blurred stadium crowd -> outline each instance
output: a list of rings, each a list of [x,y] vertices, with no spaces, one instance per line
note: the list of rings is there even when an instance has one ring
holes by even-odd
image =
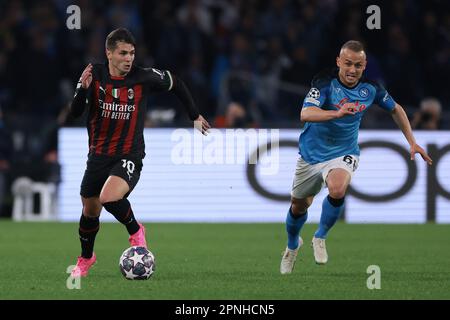
[[[26,175],[38,180],[59,182],[59,167],[57,160],[57,131],[60,126],[84,126],[84,120],[74,120],[67,117],[68,106],[72,98],[76,82],[88,62],[103,62],[105,36],[116,27],[126,27],[135,35],[138,44],[136,61],[139,65],[171,70],[185,80],[203,114],[217,127],[282,127],[299,128],[299,107],[308,90],[312,76],[323,69],[333,67],[340,45],[350,39],[362,40],[366,45],[368,56],[367,76],[382,82],[397,102],[403,105],[416,129],[450,129],[450,2],[437,0],[421,1],[406,0],[378,1],[381,9],[381,30],[368,30],[366,8],[377,1],[334,0],[141,0],[137,1],[8,0],[0,2],[0,203],[6,203],[2,196],[14,177]],[[159,94],[149,102],[148,126],[185,126],[189,124],[181,106],[171,94]],[[394,122],[384,113],[373,108],[362,122],[362,128],[378,129],[396,128]],[[66,27],[67,7],[76,3],[81,9],[81,30],[70,30]]]

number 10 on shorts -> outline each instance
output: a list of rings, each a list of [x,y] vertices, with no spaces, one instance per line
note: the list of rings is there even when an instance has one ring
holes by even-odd
[[[130,181],[132,177],[132,175],[135,169],[135,165],[132,161],[124,159],[122,159],[123,165],[122,163],[122,167],[126,169],[128,175]]]

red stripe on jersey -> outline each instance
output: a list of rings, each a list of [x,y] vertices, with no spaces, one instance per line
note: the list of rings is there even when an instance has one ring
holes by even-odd
[[[134,100],[135,106],[135,110],[136,111],[132,112],[132,116],[130,125],[125,141],[123,151],[124,154],[128,154],[131,150],[133,143],[138,116],[139,110],[139,104],[142,97],[142,85],[135,85],[133,88],[135,97]]]
[[[93,106],[93,115],[89,123],[90,131],[90,135],[89,139],[90,139],[89,143],[89,147],[92,148],[93,146],[95,129],[97,116],[98,116],[99,104],[99,89],[100,85],[99,81],[95,81],[94,88],[94,99],[93,104],[91,101],[91,106]]]
[[[110,115],[107,116],[109,117],[105,117],[104,118],[102,114],[102,121],[99,134],[97,138],[96,145],[95,144],[96,154],[100,154],[102,153],[102,149],[104,144],[107,140],[108,129],[110,120]],[[112,103],[113,101],[112,90],[112,84],[106,84],[106,92],[105,99],[104,103]],[[105,112],[111,112],[111,110],[103,110],[102,108],[102,113]]]
[[[123,119],[117,119],[116,122],[116,126],[113,133],[112,137],[110,139],[108,151],[108,155],[113,156],[116,152],[117,148],[121,135],[124,125],[127,120]],[[120,104],[127,105],[128,103],[128,91],[126,87],[119,88],[120,92],[120,97],[119,95]]]

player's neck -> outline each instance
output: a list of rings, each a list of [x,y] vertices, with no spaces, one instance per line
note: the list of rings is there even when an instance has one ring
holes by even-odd
[[[360,80],[360,79],[355,83],[354,84],[350,84],[346,83],[344,79],[342,78],[340,74],[339,73],[338,78],[339,82],[346,87],[350,89],[354,88],[359,84]]]
[[[108,67],[110,76],[113,77],[122,78],[126,76],[128,74],[126,73],[119,72],[121,71],[115,67],[110,63],[108,63]]]

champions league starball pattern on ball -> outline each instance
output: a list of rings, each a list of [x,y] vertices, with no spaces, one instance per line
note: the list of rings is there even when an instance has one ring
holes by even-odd
[[[146,280],[150,278],[153,274],[155,270],[155,257],[147,248],[134,246],[127,249],[123,252],[120,258],[119,263],[119,267],[122,274],[126,279],[131,280]]]

